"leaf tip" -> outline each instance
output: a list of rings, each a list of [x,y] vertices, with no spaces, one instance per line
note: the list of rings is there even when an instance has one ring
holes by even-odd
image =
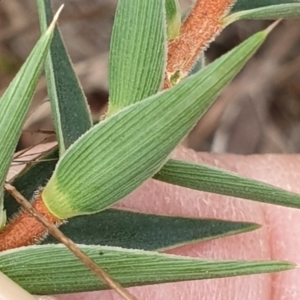
[[[252,231],[257,230],[263,227],[261,226],[263,225],[256,223],[248,223],[248,227],[249,231]]]
[[[284,19],[279,19],[277,20],[270,25],[265,31],[265,33],[268,35],[280,22]]]
[[[50,25],[48,30],[51,31],[53,31],[55,26],[57,22],[61,12],[64,7],[64,4],[62,4],[54,16],[52,21]]]

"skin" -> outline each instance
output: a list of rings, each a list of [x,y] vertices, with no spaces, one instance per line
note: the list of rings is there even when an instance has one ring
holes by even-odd
[[[196,217],[219,218],[223,219],[256,222],[263,225],[261,229],[240,235],[178,248],[167,252],[171,253],[202,258],[221,259],[270,259],[287,260],[299,264],[300,258],[299,250],[300,242],[300,236],[298,230],[300,223],[300,210],[248,201],[191,190],[155,181],[150,180],[116,206],[128,209],[151,213]],[[300,299],[300,287],[298,283],[300,278],[300,269],[274,274],[266,274],[222,279],[163,284],[144,287],[129,288],[130,292],[139,299],[147,300],[154,299],[175,300],[184,299],[219,300],[223,299],[238,300],[293,300]],[[239,173],[244,176],[258,179],[300,194],[300,155],[259,155],[245,156],[198,153],[182,148],[176,150],[173,156],[187,160],[205,163]],[[97,299],[114,300],[121,299],[114,291],[103,291],[68,295],[57,295],[55,299],[66,300]]]
[[[155,181],[151,180],[118,204],[119,207],[151,213],[197,217],[218,218],[224,219],[256,222],[264,226],[256,231],[235,236],[178,248],[167,252],[196,257],[218,259],[270,259],[287,260],[298,264],[300,260],[299,248],[300,244],[300,236],[298,230],[300,223],[300,210],[270,205],[249,201],[242,201],[238,199],[190,190]],[[184,299],[219,300],[223,299],[250,300],[293,300],[300,299],[300,288],[298,283],[300,278],[300,269],[276,274],[266,274],[232,278],[165,284],[143,287],[129,288],[130,292],[139,299],[156,299],[175,300]],[[175,153],[175,157],[193,161],[202,162],[236,172],[245,176],[261,180],[292,191],[300,193],[300,155],[262,155],[244,156],[197,153],[180,147]],[[112,291],[97,292],[58,296],[60,300],[98,299],[113,300],[121,298]]]

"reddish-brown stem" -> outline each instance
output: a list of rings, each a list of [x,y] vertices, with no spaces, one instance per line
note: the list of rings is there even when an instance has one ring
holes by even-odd
[[[230,8],[237,0],[198,0],[190,14],[183,24],[178,38],[170,41],[168,45],[168,57],[166,71],[166,75],[164,83],[164,88],[168,88],[180,81],[180,80],[186,76],[196,61],[199,55],[222,30],[222,17],[226,15]]]
[[[29,245],[36,244],[40,241],[46,236],[48,232],[46,228],[34,217],[27,211],[21,209],[8,223],[4,229],[0,234],[0,251],[16,248]],[[37,211],[42,215],[52,224],[58,226],[63,223],[63,220],[58,219],[50,213],[44,204],[41,197],[40,191],[36,196],[32,205],[36,211]]]

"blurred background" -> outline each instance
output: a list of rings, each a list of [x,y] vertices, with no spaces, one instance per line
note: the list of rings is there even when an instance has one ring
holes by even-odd
[[[222,153],[227,152],[241,154],[264,153],[300,153],[300,20],[283,21],[272,33],[264,45],[222,95],[183,143],[198,151],[206,151]],[[108,87],[107,74],[109,43],[117,0],[64,0],[65,5],[59,24],[66,45],[86,95],[95,119],[105,112],[108,98]],[[1,0],[0,5],[0,95],[1,95],[28,55],[39,36],[39,27],[34,0]],[[18,146],[18,151],[40,142],[54,140],[55,136],[48,136],[48,132],[53,130],[49,103],[47,96],[44,79],[42,78],[37,89],[34,101]],[[259,30],[266,28],[271,22],[257,21],[244,21],[232,25],[225,29],[208,50],[206,54],[206,62],[209,63],[232,48]],[[187,12],[191,7],[193,0],[181,0],[182,11]],[[56,10],[63,1],[53,0],[53,5]]]

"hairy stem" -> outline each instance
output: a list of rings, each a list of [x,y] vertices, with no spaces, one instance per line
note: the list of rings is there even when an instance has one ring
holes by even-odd
[[[232,6],[237,0],[197,0],[197,1],[193,9],[181,28],[180,34],[178,38],[170,41],[168,45],[168,57],[164,84],[164,88],[168,88],[178,83],[182,79],[187,76],[192,67],[196,61],[200,53],[205,50],[208,46],[223,29],[222,23],[222,19],[229,11]]]
[[[22,246],[26,246],[34,244],[37,244],[47,236],[48,232],[44,225],[39,222],[36,218],[29,213],[29,212],[22,208],[8,223],[0,234],[0,251],[17,248]],[[56,226],[61,225],[64,221],[57,218],[51,214],[45,206],[42,200],[40,192],[35,197],[35,198],[32,204],[33,208],[46,218],[50,223]]]

